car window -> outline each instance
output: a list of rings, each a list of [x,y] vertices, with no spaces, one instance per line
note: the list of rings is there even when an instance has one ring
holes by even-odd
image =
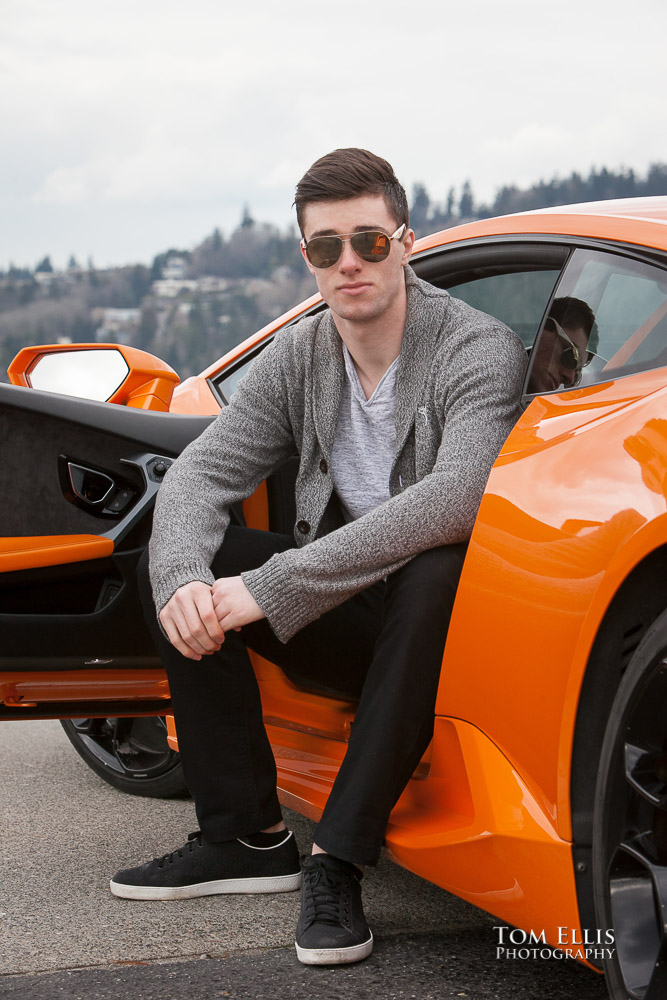
[[[213,379],[211,381],[222,403],[228,404],[232,395],[236,392],[239,382],[248,371],[252,363],[262,350],[271,342],[268,338],[260,347],[246,355],[237,363],[230,368],[224,369],[222,373]]]
[[[239,382],[247,373],[255,359],[272,341],[275,334],[278,330],[273,334],[262,341],[260,345],[250,350],[238,361],[226,368],[209,381],[214,393],[223,405],[228,404],[232,396],[236,392]],[[324,309],[324,305],[321,302],[312,307],[296,320],[292,320],[278,329],[283,329],[294,324],[305,316],[309,316]]]
[[[667,268],[607,252],[578,249],[573,255],[549,308],[532,355],[529,382],[529,393],[556,391],[600,383],[615,378],[667,365]]]
[[[473,246],[451,247],[427,254],[414,262],[415,271],[421,277],[474,307],[501,320],[519,336],[527,349],[532,347],[554,290],[571,252],[566,246],[553,243],[495,242],[485,242]]]
[[[549,269],[540,271],[530,270],[481,277],[462,284],[447,285],[451,294],[472,306],[499,319],[517,333],[526,348],[531,347],[535,340],[547,305],[560,274],[560,270]]]

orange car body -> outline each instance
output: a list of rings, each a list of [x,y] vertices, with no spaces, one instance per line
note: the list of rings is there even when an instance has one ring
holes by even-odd
[[[573,847],[571,788],[575,734],[583,684],[591,654],[615,598],[648,560],[665,553],[667,536],[667,369],[659,367],[557,393],[533,394],[493,468],[472,536],[447,640],[431,747],[393,812],[386,837],[387,850],[398,863],[494,914],[502,922],[545,933],[549,943],[559,944],[559,927],[581,933],[584,926]],[[275,751],[282,799],[289,806],[315,819],[320,814],[344,753],[355,705],[295,688],[275,666],[254,656],[267,725]],[[667,251],[667,198],[545,211],[471,223],[418,241],[415,256],[493,239],[600,241],[657,252]],[[0,698],[20,717],[58,714],[57,702],[127,701],[127,715],[145,698],[169,699],[164,675],[158,669],[116,670],[102,667],[83,671],[4,671],[0,676]],[[3,539],[0,545],[1,572],[100,557],[110,551],[108,538],[92,535]],[[261,331],[199,375],[176,388],[169,407],[173,413],[214,414],[221,407],[211,381],[319,301],[316,295]],[[243,505],[250,526],[268,527],[267,490],[262,488]],[[176,734],[170,722],[170,739],[176,747]]]

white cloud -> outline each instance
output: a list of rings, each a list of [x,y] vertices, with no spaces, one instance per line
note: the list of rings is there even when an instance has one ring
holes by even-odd
[[[641,44],[628,35],[628,6],[620,0],[561,0],[547,15],[530,0],[508,0],[498,5],[472,0],[467,4],[430,0],[408,7],[400,0],[341,0],[335,8],[317,6],[310,0],[252,0],[243,5],[220,4],[219,0],[118,0],[111,6],[80,0],[3,0],[3,31],[0,40],[0,120],[4,145],[0,164],[0,203],[12,207],[0,237],[0,266],[10,258],[85,251],[68,242],[88,225],[94,255],[122,260],[137,253],[137,233],[129,244],[126,218],[140,213],[142,247],[150,245],[152,226],[155,253],[171,223],[173,244],[199,239],[216,224],[234,226],[246,201],[257,217],[286,224],[296,181],[315,158],[337,146],[364,145],[389,158],[407,187],[421,179],[437,201],[468,178],[478,199],[489,199],[502,184],[524,184],[596,165],[644,167],[652,160],[663,159],[666,128],[664,40],[667,10],[659,0],[635,0],[631,18],[642,23]],[[63,231],[62,211],[71,223]]]

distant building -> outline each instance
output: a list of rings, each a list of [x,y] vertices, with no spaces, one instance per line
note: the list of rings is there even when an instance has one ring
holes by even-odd
[[[141,310],[137,308],[99,308],[92,311],[92,317],[99,324],[96,331],[96,340],[99,342],[112,341],[116,340],[125,343],[131,341],[141,323]]]
[[[185,258],[178,256],[171,256],[161,271],[161,277],[165,280],[180,280],[186,278],[187,262]]]
[[[152,291],[155,296],[159,298],[175,298],[183,291],[197,291],[198,281],[191,279],[185,279],[165,278],[152,282]]]
[[[54,271],[36,271],[34,274],[34,280],[42,287],[48,287],[55,281],[62,279],[62,273]]]
[[[206,294],[221,292],[225,291],[229,288],[230,284],[229,280],[225,278],[216,276],[204,275],[197,279],[197,291]]]

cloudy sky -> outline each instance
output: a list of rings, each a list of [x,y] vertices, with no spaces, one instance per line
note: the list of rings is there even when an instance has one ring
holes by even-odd
[[[143,261],[172,246],[193,247],[217,225],[229,234],[247,203],[255,217],[284,227],[295,220],[291,205],[295,183],[312,161],[336,146],[366,146],[390,160],[409,192],[415,180],[424,182],[435,201],[469,178],[477,200],[490,199],[502,184],[522,185],[595,167],[631,167],[643,174],[650,162],[667,162],[667,4],[662,0],[559,0],[548,5],[529,0],[339,0],[335,5],[304,0],[113,0],[0,0],[0,213],[0,264],[34,265],[47,253],[59,267],[73,254],[84,264],[91,255],[97,266]]]

